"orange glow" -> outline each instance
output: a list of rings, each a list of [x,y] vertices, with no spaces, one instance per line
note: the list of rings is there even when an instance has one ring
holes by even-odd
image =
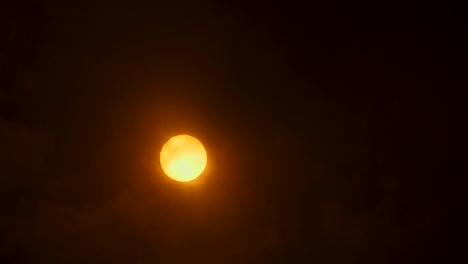
[[[167,141],[161,149],[160,158],[161,167],[166,174],[175,181],[185,182],[193,180],[201,174],[205,168],[207,161],[207,156],[205,148],[199,140],[189,135],[179,135],[173,137]]]

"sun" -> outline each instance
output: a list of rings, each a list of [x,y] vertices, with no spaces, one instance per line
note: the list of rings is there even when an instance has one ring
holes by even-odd
[[[182,182],[190,181],[196,179],[205,169],[207,161],[207,153],[202,143],[194,137],[187,135],[178,135],[169,139],[163,146],[160,153],[160,162],[163,170],[171,179]]]

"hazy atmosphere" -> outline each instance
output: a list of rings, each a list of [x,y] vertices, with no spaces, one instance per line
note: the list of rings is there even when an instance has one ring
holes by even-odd
[[[437,5],[317,2],[313,4],[266,1],[24,1],[0,0],[0,263],[401,263],[447,263],[447,256],[454,256],[449,205],[463,193],[456,188],[461,173],[456,172],[451,155],[462,145],[458,137],[465,118],[460,115],[464,101],[457,93],[466,87],[467,25],[460,8]],[[180,133],[197,137],[207,151],[206,169],[192,182],[177,182],[166,176],[160,164],[160,151],[166,141]]]

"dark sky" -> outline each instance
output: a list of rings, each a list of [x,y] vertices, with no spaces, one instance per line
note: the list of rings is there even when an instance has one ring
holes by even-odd
[[[345,4],[329,1],[307,5],[292,2],[254,1],[126,1],[24,1],[0,0],[0,263],[444,263],[455,250],[449,230],[451,223],[450,201],[457,196],[453,152],[462,145],[456,138],[463,124],[461,88],[466,88],[467,24],[460,7],[430,4],[355,2]],[[196,181],[185,184],[170,181],[159,168],[159,151],[165,141],[176,134],[190,134],[200,139],[207,148],[209,163],[206,172]]]

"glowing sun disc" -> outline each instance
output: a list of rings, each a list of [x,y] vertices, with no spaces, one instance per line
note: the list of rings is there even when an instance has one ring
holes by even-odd
[[[207,156],[206,151],[202,143],[194,137],[187,135],[180,135],[170,138],[163,146],[160,153],[160,162],[163,170],[171,179],[182,182],[190,181],[196,179],[205,169],[207,161]]]

